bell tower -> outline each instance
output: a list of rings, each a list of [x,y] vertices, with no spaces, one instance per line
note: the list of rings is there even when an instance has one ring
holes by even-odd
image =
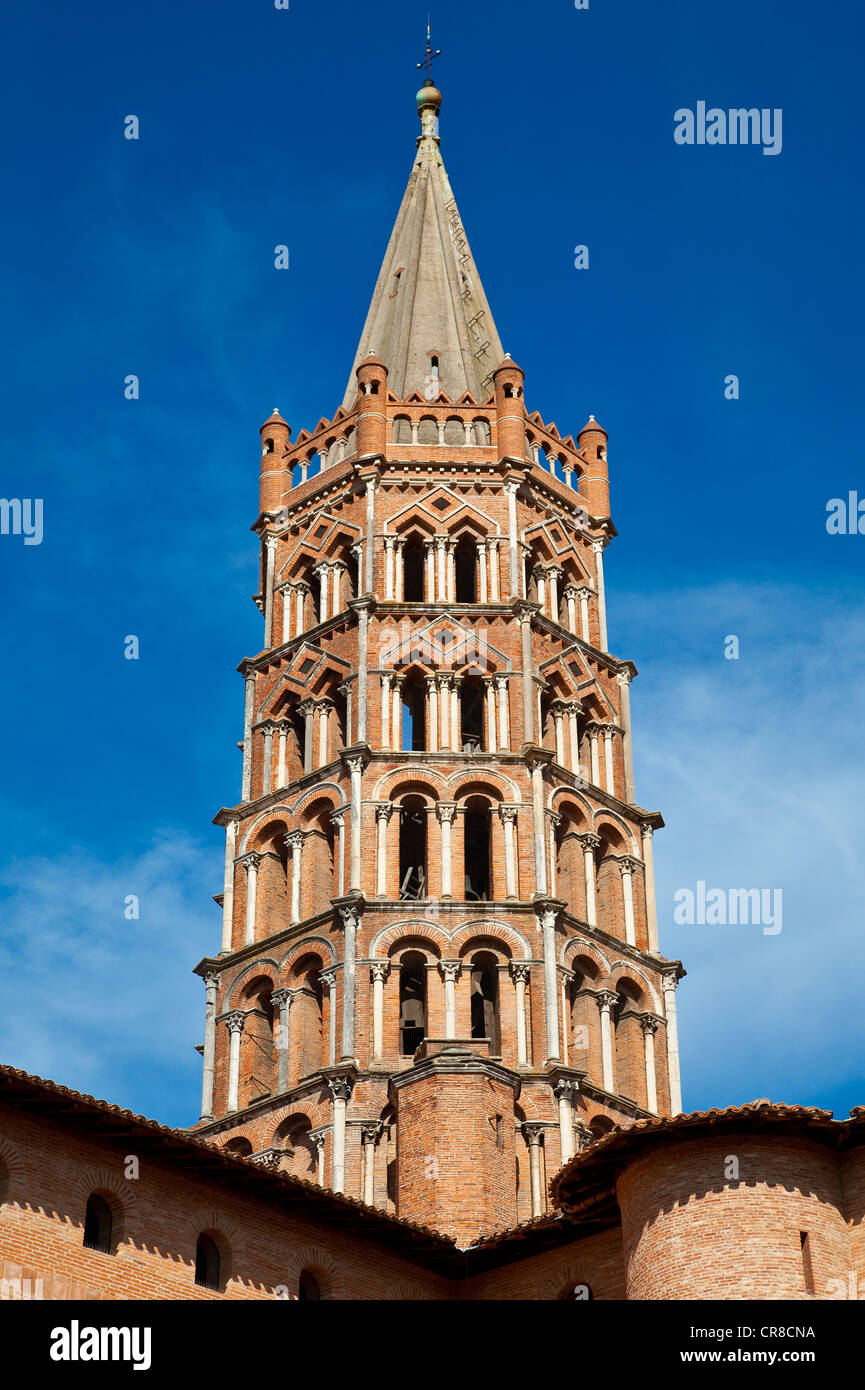
[[[240,663],[245,689],[240,800],[215,817],[227,836],[221,950],[196,967],[207,987],[201,1132],[221,1144],[454,1237],[460,1245],[545,1212],[548,1180],[573,1153],[617,1125],[681,1110],[674,998],[682,967],[659,949],[652,860],[653,833],[664,821],[634,799],[629,691],[636,667],[608,651],[603,555],[616,533],[609,515],[607,433],[592,416],[574,438],[526,407],[524,372],[503,350],[442,159],[439,134],[441,98],[429,71],[416,100],[421,124],[413,166],[377,281],[344,398],[336,413],[295,436],[276,409],[261,429],[260,509],[262,649]]]

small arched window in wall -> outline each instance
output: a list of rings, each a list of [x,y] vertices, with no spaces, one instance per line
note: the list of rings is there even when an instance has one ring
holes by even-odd
[[[106,1200],[98,1194],[91,1194],[86,1204],[83,1244],[86,1248],[110,1254],[113,1248],[113,1220],[111,1210]]]
[[[400,963],[400,1004],[399,1047],[401,1056],[412,1056],[426,1035],[427,1002],[426,993],[427,974],[425,957],[419,952],[410,951],[403,956]]]
[[[312,1301],[321,1300],[320,1286],[311,1271],[304,1269],[299,1276],[298,1297],[298,1301]]]
[[[203,1233],[198,1236],[196,1247],[195,1272],[195,1284],[213,1290],[220,1290],[221,1284],[220,1255],[216,1244],[211,1237]]]
[[[470,983],[471,1023],[471,1034],[473,1039],[489,1038],[492,1055],[500,1053],[499,1004],[499,979],[496,959],[490,952],[479,952],[472,960]]]

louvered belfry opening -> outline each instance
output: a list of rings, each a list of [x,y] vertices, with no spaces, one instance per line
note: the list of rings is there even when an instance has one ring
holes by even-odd
[[[400,1054],[406,1056],[412,1056],[426,1035],[426,959],[420,952],[409,951],[403,956],[400,965]]]
[[[469,798],[464,817],[465,898],[470,901],[488,901],[491,897],[491,814],[489,804],[481,798]]]
[[[480,952],[473,958],[470,985],[471,1017],[471,1034],[473,1039],[489,1038],[492,1054],[500,1053],[498,993],[498,971],[496,958],[490,952]]]
[[[419,899],[427,897],[427,825],[428,821],[425,803],[417,795],[404,798],[400,808],[399,846],[400,862],[400,899]]]

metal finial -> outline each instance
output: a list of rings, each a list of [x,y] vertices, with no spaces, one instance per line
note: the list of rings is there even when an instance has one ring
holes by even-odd
[[[427,85],[433,85],[431,66],[434,59],[441,55],[441,50],[432,51],[431,46],[431,33],[429,20],[428,16],[426,51],[425,59],[417,64],[418,70],[426,66],[427,74]]]

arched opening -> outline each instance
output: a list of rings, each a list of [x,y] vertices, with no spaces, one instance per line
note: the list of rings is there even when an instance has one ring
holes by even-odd
[[[353,545],[349,550],[346,561],[347,567],[348,580],[350,589],[350,596],[354,598],[360,597],[361,592],[359,566],[359,554]]]
[[[291,972],[290,987],[297,991],[291,1003],[289,1018],[289,1079],[290,1085],[318,1070],[322,1063],[322,1031],[323,995],[320,973],[322,962],[317,955],[310,953],[299,960]]]
[[[482,751],[484,744],[484,713],[485,709],[483,685],[478,677],[467,677],[463,683],[460,696],[461,729],[460,734],[462,753],[473,755]]]
[[[568,1285],[559,1296],[559,1301],[588,1301],[593,1300],[594,1295],[590,1285],[586,1284],[577,1284],[575,1285]]]
[[[476,601],[476,571],[477,557],[476,542],[472,539],[464,537],[459,541],[455,551],[455,602],[471,604]]]
[[[248,1156],[252,1154],[252,1145],[250,1141],[244,1137],[239,1136],[228,1141],[223,1147],[225,1152],[238,1156]]]
[[[84,1247],[104,1253],[112,1254],[113,1242],[113,1219],[111,1209],[105,1199],[98,1194],[91,1194],[86,1205],[83,1241]]]
[[[251,980],[243,992],[243,1002],[246,1013],[245,1034],[245,1057],[246,1081],[250,1103],[269,1095],[273,1086],[274,1060],[274,1010],[272,1002],[273,985],[269,978],[261,976]]]
[[[489,1039],[492,1053],[497,1055],[500,1051],[499,1009],[499,978],[496,958],[490,952],[480,952],[473,956],[470,981],[471,1035],[473,1039]]]
[[[321,1300],[320,1286],[314,1276],[309,1270],[303,1269],[299,1277],[298,1294],[298,1301],[308,1301]]]
[[[401,899],[421,899],[427,897],[427,813],[424,801],[418,796],[406,796],[400,805],[399,843],[400,883],[399,895]]]
[[[465,898],[470,901],[488,901],[491,897],[491,812],[489,804],[479,797],[472,797],[467,803],[463,819],[464,827]]]
[[[412,535],[407,540],[403,548],[403,594],[406,602],[424,602],[424,551],[422,543],[416,535]]]
[[[403,712],[402,747],[407,750],[423,752],[426,748],[426,695],[425,687],[419,675],[414,671],[403,684],[402,695]]]
[[[195,1284],[213,1290],[219,1290],[221,1286],[220,1255],[215,1242],[207,1235],[203,1233],[198,1236],[196,1247],[195,1272]]]
[[[313,568],[308,575],[309,590],[310,588],[309,600],[312,607],[312,613],[311,618],[307,620],[314,626],[318,624],[321,607],[321,579],[319,573]]]
[[[412,1057],[426,1034],[427,1007],[426,988],[427,973],[425,957],[419,952],[410,951],[403,956],[400,963],[400,1006],[399,1039],[400,1055]]]
[[[317,1149],[311,1137],[311,1127],[308,1117],[301,1115],[292,1115],[282,1121],[275,1132],[272,1141],[272,1148],[282,1151],[283,1156],[280,1161],[280,1170],[314,1182],[318,1165],[317,1156]]]

